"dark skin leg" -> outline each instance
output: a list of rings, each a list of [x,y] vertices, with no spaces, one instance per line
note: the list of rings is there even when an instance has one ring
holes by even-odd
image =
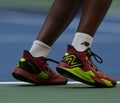
[[[61,34],[71,22],[76,15],[80,9],[81,5],[81,1],[83,0],[55,0],[55,1],[52,6],[44,23],[43,27],[41,29],[37,38],[37,40],[39,40],[50,46],[52,46],[52,45]]]
[[[37,40],[39,40],[50,46],[54,45],[53,44],[56,40],[66,28],[71,22],[78,12],[80,9],[82,4],[82,13],[82,14],[79,25],[77,31],[78,32],[83,32],[88,34],[92,36],[94,36],[95,33],[97,29],[105,15],[112,1],[113,0],[83,0],[83,3],[82,2],[82,0],[56,0],[53,4],[50,10],[43,26],[41,29],[37,38]]]
[[[92,36],[93,37],[96,31],[103,19],[108,10],[108,9],[110,6],[112,2],[112,0],[84,0],[83,3],[82,14],[80,22],[78,28],[77,32],[81,32],[86,33]]]

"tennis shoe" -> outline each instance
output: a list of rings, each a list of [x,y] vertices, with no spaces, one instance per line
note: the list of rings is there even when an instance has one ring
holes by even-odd
[[[52,70],[51,69],[48,65],[47,62],[49,60],[55,62],[54,60],[45,58],[44,57],[40,57],[36,58],[32,56],[29,52],[25,50],[23,54],[23,56],[19,61],[19,62],[13,71],[12,74],[13,77],[18,80],[31,83],[38,85],[56,85],[65,84],[67,83],[67,79],[61,75]]]
[[[97,68],[93,63],[91,57],[92,56],[100,63],[102,63],[102,59],[99,56],[92,52],[90,48],[89,48],[83,52],[80,52],[76,51],[74,47],[70,45],[69,44],[66,52],[64,56],[61,61],[56,68],[59,73],[64,76],[70,78],[74,80],[79,81],[92,86],[99,87],[115,87],[116,83],[116,79],[103,73],[103,72],[98,69]]]

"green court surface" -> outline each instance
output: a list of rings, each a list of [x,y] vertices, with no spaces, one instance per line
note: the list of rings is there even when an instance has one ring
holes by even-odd
[[[119,84],[114,88],[96,88],[79,83],[69,83],[66,85],[60,85],[40,86],[36,86],[24,83],[1,83],[0,86],[0,103],[120,103],[120,84]]]

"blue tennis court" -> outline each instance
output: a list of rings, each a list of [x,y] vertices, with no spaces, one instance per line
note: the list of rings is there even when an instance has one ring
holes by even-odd
[[[17,11],[13,11],[1,10],[0,13],[0,48],[1,46],[0,53],[0,58],[1,56],[0,63],[0,81],[14,81],[16,80],[12,78],[11,73],[12,71],[19,59],[22,55],[24,49],[25,49],[29,50],[41,27],[45,19],[46,13],[23,12]],[[119,30],[120,24],[120,18],[115,18],[110,16],[106,16],[99,28],[94,38],[94,42],[92,48],[93,51],[97,54],[102,57],[104,63],[100,64],[96,64],[102,71],[115,77],[119,80],[120,80],[120,71],[119,67],[120,61],[119,62],[120,40],[120,28]],[[49,55],[49,57],[59,61],[63,55],[66,49],[66,45],[71,43],[72,40],[78,24],[79,20],[79,16],[77,16],[66,30],[56,42],[53,46],[53,47]],[[50,66],[54,69],[55,69],[56,64],[51,64],[50,62]]]

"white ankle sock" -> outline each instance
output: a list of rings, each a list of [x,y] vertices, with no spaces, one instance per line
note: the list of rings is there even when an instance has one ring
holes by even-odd
[[[44,56],[42,57],[47,57],[48,54],[51,48],[51,47],[44,43],[38,40],[35,40],[33,43],[33,44],[30,50],[29,51],[33,57],[39,57]]]
[[[85,33],[77,32],[74,37],[72,44],[73,47],[78,51],[84,51],[88,48],[92,46],[91,45],[93,41],[93,37]]]

